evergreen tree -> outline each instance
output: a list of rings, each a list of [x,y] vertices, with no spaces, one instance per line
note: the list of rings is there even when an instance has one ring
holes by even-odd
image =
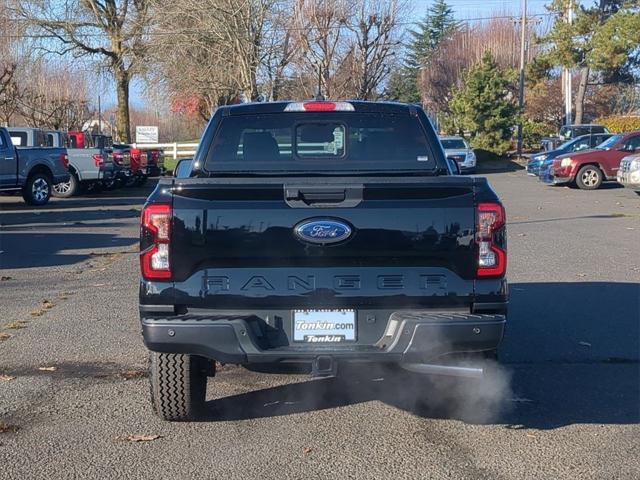
[[[512,133],[512,127],[517,123],[518,113],[511,90],[516,80],[515,72],[511,70],[506,71],[500,70],[489,51],[486,51],[480,63],[465,71],[463,87],[455,91],[451,103],[452,118],[449,127],[459,132],[468,132],[471,136],[471,142],[474,148],[485,150],[502,157],[509,150]]]
[[[548,9],[559,16],[553,27],[540,41],[549,48],[543,56],[550,64],[580,70],[580,81],[575,100],[575,123],[583,122],[583,110],[590,77],[595,70],[599,75],[601,83],[634,82],[633,74],[638,61],[638,28],[640,21],[640,14],[634,2],[622,0],[602,0],[590,6],[584,6],[573,0],[575,17],[572,24],[565,23],[563,16],[566,8],[566,0],[553,0]]]
[[[412,39],[410,44],[406,62],[406,66],[410,69],[417,71],[421,68],[435,50],[441,41],[447,38],[457,27],[457,23],[454,18],[453,9],[447,4],[445,0],[435,0],[435,2],[430,6],[424,19],[419,22],[416,30],[410,30],[409,33]]]
[[[386,96],[391,99],[409,103],[418,103],[421,99],[419,88],[419,79],[421,68],[425,64],[441,42],[450,36],[457,27],[452,8],[443,0],[436,0],[428,9],[425,16],[418,24],[416,29],[409,31],[411,40],[408,46],[405,63],[402,67],[391,74],[387,86]]]

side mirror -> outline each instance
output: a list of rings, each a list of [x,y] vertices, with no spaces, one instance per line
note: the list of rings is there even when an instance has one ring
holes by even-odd
[[[173,174],[173,178],[189,178],[191,174],[193,162],[192,158],[187,159],[182,159],[178,161],[174,169]]]
[[[449,167],[451,171],[454,175],[460,175],[461,173],[460,167],[456,160],[455,159],[451,157],[447,157],[447,161],[449,165]]]

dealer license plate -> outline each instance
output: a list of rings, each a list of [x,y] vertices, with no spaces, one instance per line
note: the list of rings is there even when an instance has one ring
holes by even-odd
[[[333,343],[352,342],[356,340],[356,312],[353,310],[297,310],[293,312],[293,324],[294,341],[298,342],[313,343]]]

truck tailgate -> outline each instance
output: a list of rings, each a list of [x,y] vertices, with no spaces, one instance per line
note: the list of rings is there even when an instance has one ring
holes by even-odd
[[[172,188],[173,216],[171,250],[175,302],[189,306],[211,308],[259,307],[324,308],[334,306],[422,306],[468,304],[473,291],[477,253],[475,241],[474,179],[460,177],[330,178],[317,178],[187,179],[176,180]],[[335,220],[350,227],[351,233],[344,241],[331,244],[311,243],[296,235],[296,226],[319,219]]]

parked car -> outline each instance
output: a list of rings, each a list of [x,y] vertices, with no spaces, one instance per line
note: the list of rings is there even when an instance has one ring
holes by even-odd
[[[538,152],[531,157],[527,165],[526,170],[529,175],[539,176],[541,171],[545,171],[553,163],[553,159],[560,155],[591,149],[596,147],[614,134],[603,133],[601,134],[591,134],[583,135],[565,142],[554,150]]]
[[[94,135],[84,132],[68,132],[69,145],[67,149],[69,161],[69,171],[71,175],[68,181],[56,184],[53,190],[53,195],[59,197],[71,197],[79,193],[84,187],[101,187],[103,182],[115,176],[115,169],[113,161],[109,154],[111,150],[110,137],[102,135]]]
[[[594,149],[578,153],[561,155],[555,158],[551,167],[548,182],[563,185],[577,185],[580,189],[591,190],[598,189],[604,180],[616,180],[621,158],[640,150],[640,131],[614,135]]]
[[[69,177],[67,152],[65,148],[47,147],[17,147],[13,145],[11,135],[6,128],[0,128],[0,191],[10,191],[21,190],[25,202],[32,205],[44,205],[49,201],[54,184],[67,181]]]
[[[334,376],[342,362],[395,364],[413,372],[481,377],[483,359],[494,358],[503,334],[507,313],[506,248],[506,219],[503,206],[486,179],[453,175],[434,129],[421,107],[383,102],[333,102],[258,103],[219,107],[210,120],[192,164],[184,163],[191,176],[162,179],[146,202],[141,215],[139,308],[144,341],[150,352],[151,401],[155,412],[165,420],[195,419],[204,407],[207,378],[215,375],[216,361],[264,369],[290,363],[309,365],[312,376]]]
[[[634,190],[636,194],[640,195],[640,154],[625,157],[621,160],[619,169],[617,173],[617,181],[624,186]]]
[[[578,124],[574,125],[565,125],[560,128],[558,135],[550,137],[543,138],[541,144],[542,150],[547,151],[555,150],[560,145],[566,141],[583,135],[590,134],[610,133],[608,129],[602,125],[592,124]]]
[[[448,136],[444,137],[440,137],[440,141],[447,157],[455,161],[459,166],[461,173],[471,173],[475,171],[476,165],[476,157],[474,152],[464,138],[457,136]]]

